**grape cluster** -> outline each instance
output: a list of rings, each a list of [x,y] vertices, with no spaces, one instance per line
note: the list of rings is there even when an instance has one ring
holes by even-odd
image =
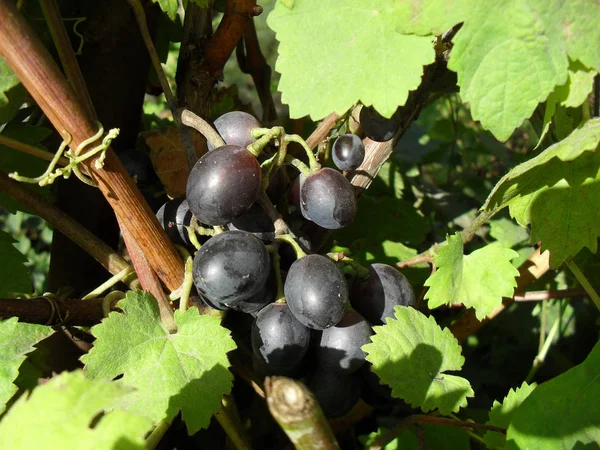
[[[284,170],[283,180],[289,180],[289,166],[271,166],[278,154],[269,159],[257,159],[253,129],[265,130],[255,118],[243,112],[230,112],[216,120],[215,126],[225,142],[224,146],[212,149],[197,161],[189,176],[185,199],[170,200],[156,213],[159,221],[173,241],[189,248],[193,244],[199,247],[194,256],[192,275],[197,295],[206,305],[219,310],[231,310],[252,315],[252,324],[249,331],[255,370],[264,374],[278,374],[303,377],[314,392],[327,416],[333,417],[343,415],[357,403],[370,372],[364,377],[365,355],[361,348],[370,341],[373,325],[383,323],[386,317],[392,317],[395,305],[415,305],[415,296],[409,281],[398,271],[389,265],[373,264],[366,270],[341,255],[305,254],[311,247],[310,239],[302,235],[297,238],[276,229],[273,219],[280,215],[294,223],[299,222],[333,230],[349,225],[356,215],[356,201],[353,188],[342,173],[332,168],[322,168],[315,162],[309,167],[299,161],[291,164],[302,169],[288,195],[273,195],[267,188],[268,183]],[[345,134],[338,137],[332,147],[332,159],[340,170],[354,170],[361,164],[365,153],[361,140],[355,135]],[[268,202],[269,214],[263,207],[269,194],[278,203],[276,208]]]

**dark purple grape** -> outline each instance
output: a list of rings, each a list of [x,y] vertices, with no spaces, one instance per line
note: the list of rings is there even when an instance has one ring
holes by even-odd
[[[346,309],[348,301],[348,293],[346,280],[336,265],[329,259],[323,255],[312,254],[304,257],[293,263],[288,271],[284,286],[285,297],[292,312],[299,321],[310,328],[320,330],[334,326],[340,321]]]
[[[305,178],[301,184],[300,195],[300,204],[302,215],[322,227],[328,229],[339,229],[349,224],[354,220],[356,213],[356,202],[353,187],[341,173],[331,168],[324,168]]]
[[[359,120],[362,129],[366,136],[374,141],[383,142],[391,140],[397,132],[401,124],[401,119],[398,109],[391,118],[386,118],[382,116],[372,107],[363,106],[360,111]]]
[[[252,327],[251,337],[253,352],[273,372],[284,372],[294,369],[300,362],[308,349],[310,338],[310,330],[300,323],[291,312],[287,304],[283,303],[272,303],[261,310],[256,317]]]
[[[239,301],[229,307],[230,309],[241,312],[253,315],[254,316],[263,308],[276,300],[277,290],[277,280],[274,268],[271,266],[268,277],[264,285],[258,293],[247,299]]]
[[[263,287],[268,277],[270,268],[268,251],[262,241],[251,234],[238,231],[227,231],[210,238],[195,255],[193,266],[193,276],[195,285],[201,295],[207,299],[210,303],[229,306],[239,301],[248,299],[259,292]]]
[[[227,145],[207,153],[196,163],[189,176],[187,186],[186,195],[191,211],[201,222],[211,225],[223,225],[233,220],[248,211],[259,195],[261,187],[261,168],[256,158],[243,147]]]
[[[361,394],[361,383],[360,377],[357,373],[351,374],[342,374],[318,367],[311,377],[308,386],[314,394],[326,417],[332,418],[342,416],[348,412],[355,406],[359,399]]]
[[[349,171],[358,168],[364,159],[365,153],[365,149],[361,139],[357,136],[353,134],[345,134],[338,137],[334,143],[332,149],[332,156],[334,163],[339,170]]]
[[[234,145],[243,147],[245,148],[256,140],[250,135],[250,131],[254,128],[259,128],[263,126],[255,117],[242,111],[232,111],[224,114],[215,120],[214,125],[215,129],[222,137],[226,145]],[[209,151],[214,149],[209,142],[208,147]]]
[[[192,246],[186,226],[190,225],[192,214],[189,208],[188,202],[183,198],[179,198],[170,200],[163,204],[157,212],[156,216],[160,224],[165,231],[172,242]]]
[[[355,372],[364,364],[366,355],[361,347],[370,342],[370,337],[373,333],[370,324],[358,313],[354,311],[350,311],[345,313],[341,320],[334,326],[323,330],[317,352],[317,358],[321,367],[334,371],[347,374]]]
[[[376,263],[371,265],[369,278],[363,282],[358,282],[352,287],[351,294],[351,303],[353,307],[371,323],[377,325],[384,324],[387,317],[394,317],[394,307],[399,305],[408,306],[414,306],[416,301],[413,289],[409,281],[396,269],[389,265]]]
[[[149,154],[133,149],[118,152],[119,159],[131,177],[136,179],[139,187],[144,187],[152,184],[159,180],[155,172]]]
[[[228,229],[233,230],[245,231],[254,235],[264,241],[272,242],[275,238],[275,228],[273,223],[267,214],[260,205],[254,204],[248,211],[228,224]]]

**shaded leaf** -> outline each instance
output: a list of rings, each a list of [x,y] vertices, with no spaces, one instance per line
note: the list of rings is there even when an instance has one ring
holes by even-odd
[[[229,365],[226,353],[236,348],[227,329],[221,327],[218,319],[199,315],[197,308],[191,308],[184,312],[175,311],[175,321],[178,328],[176,333],[170,334],[161,321],[157,301],[149,293],[128,291],[126,298],[117,303],[124,313],[113,312],[100,324],[93,327],[91,332],[96,338],[93,349],[82,357],[85,373],[92,378],[114,378],[123,374],[118,383],[135,387],[135,391],[121,402],[120,406],[127,410],[147,416],[155,422],[175,417],[180,410],[190,434],[208,426],[211,417],[219,408],[222,396],[230,391],[233,378],[228,369]]]
[[[468,381],[456,375],[450,375],[445,372],[461,370],[464,360],[460,345],[448,329],[442,330],[432,317],[427,317],[412,307],[396,306],[395,311],[396,320],[388,318],[386,325],[373,327],[375,334],[371,338],[372,342],[361,347],[367,354],[367,360],[372,363],[372,371],[386,384],[392,388],[392,395],[409,403],[415,408],[419,407],[425,412],[438,408],[443,415],[454,412],[467,405],[467,397],[472,397],[474,393]]]

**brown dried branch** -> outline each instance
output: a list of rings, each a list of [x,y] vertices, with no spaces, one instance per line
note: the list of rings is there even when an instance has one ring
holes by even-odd
[[[271,91],[271,80],[272,70],[261,51],[256,31],[254,20],[250,19],[246,26],[243,37],[238,44],[236,54],[240,68],[245,73],[250,74],[253,80],[263,109],[262,121],[265,125],[278,119],[273,98]]]
[[[96,134],[97,127],[80,102],[41,42],[9,0],[0,0],[0,53],[61,135],[66,140],[72,137],[71,147],[76,148],[86,139]],[[174,290],[181,285],[183,278],[183,263],[178,253],[157,221],[152,211],[112,150],[108,149],[103,170],[96,170],[92,161],[88,160],[84,166],[98,184],[101,191],[140,247],[154,269],[169,289]]]
[[[114,276],[130,266],[127,262],[111,248],[83,226],[49,202],[31,191],[22,184],[11,179],[5,173],[0,173],[0,191],[17,201],[45,220],[54,228],[70,239],[94,258]]]
[[[104,316],[103,309],[103,298],[98,298],[84,301],[80,299],[59,299],[55,297],[44,296],[28,299],[18,299],[6,298],[0,299],[0,318],[5,319],[13,317],[18,317],[21,322],[54,326],[59,325],[92,326],[100,322]]]

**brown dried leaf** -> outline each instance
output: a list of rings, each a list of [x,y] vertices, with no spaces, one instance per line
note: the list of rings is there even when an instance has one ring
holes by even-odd
[[[187,162],[179,132],[176,126],[146,131],[139,135],[150,149],[150,157],[156,172],[165,188],[168,195],[173,198],[185,195],[187,181],[190,171]],[[194,147],[198,157],[202,156],[207,150],[205,140],[199,133],[192,131]]]

